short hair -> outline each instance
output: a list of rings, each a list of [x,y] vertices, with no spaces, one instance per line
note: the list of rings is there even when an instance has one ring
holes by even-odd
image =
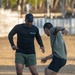
[[[48,29],[52,28],[53,26],[50,22],[46,22],[43,27],[43,29],[47,28]]]

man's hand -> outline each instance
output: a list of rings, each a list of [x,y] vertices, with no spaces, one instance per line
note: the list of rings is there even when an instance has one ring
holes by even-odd
[[[12,46],[13,51],[14,50],[18,49],[18,47],[14,45],[15,46]]]
[[[42,51],[43,54],[45,51],[44,47],[40,47],[40,48]]]
[[[68,32],[65,28],[62,32],[62,34],[63,34],[67,35],[68,33]]]
[[[41,59],[41,63],[46,63],[47,61],[46,57]]]

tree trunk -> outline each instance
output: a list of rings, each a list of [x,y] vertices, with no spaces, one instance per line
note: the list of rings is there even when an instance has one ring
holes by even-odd
[[[56,0],[54,6],[55,11],[56,10],[58,6],[59,0]]]
[[[41,10],[42,6],[42,0],[40,0],[39,7]]]
[[[37,0],[35,0],[35,11],[37,11]]]
[[[2,6],[2,0],[0,0],[0,9]]]

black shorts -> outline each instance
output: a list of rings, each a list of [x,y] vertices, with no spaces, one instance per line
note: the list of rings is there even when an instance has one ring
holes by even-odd
[[[53,70],[51,71],[59,72],[60,69],[66,64],[66,60],[61,58],[59,58],[55,56],[53,56],[52,62],[49,64],[48,69]]]

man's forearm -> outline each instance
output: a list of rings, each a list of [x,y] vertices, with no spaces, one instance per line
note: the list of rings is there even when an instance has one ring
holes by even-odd
[[[66,29],[62,27],[56,27],[56,31],[62,31]]]
[[[13,38],[14,37],[9,34],[8,37],[8,39],[12,47],[14,45]]]
[[[53,56],[53,54],[48,55],[50,56],[46,56],[46,59],[51,59]]]

